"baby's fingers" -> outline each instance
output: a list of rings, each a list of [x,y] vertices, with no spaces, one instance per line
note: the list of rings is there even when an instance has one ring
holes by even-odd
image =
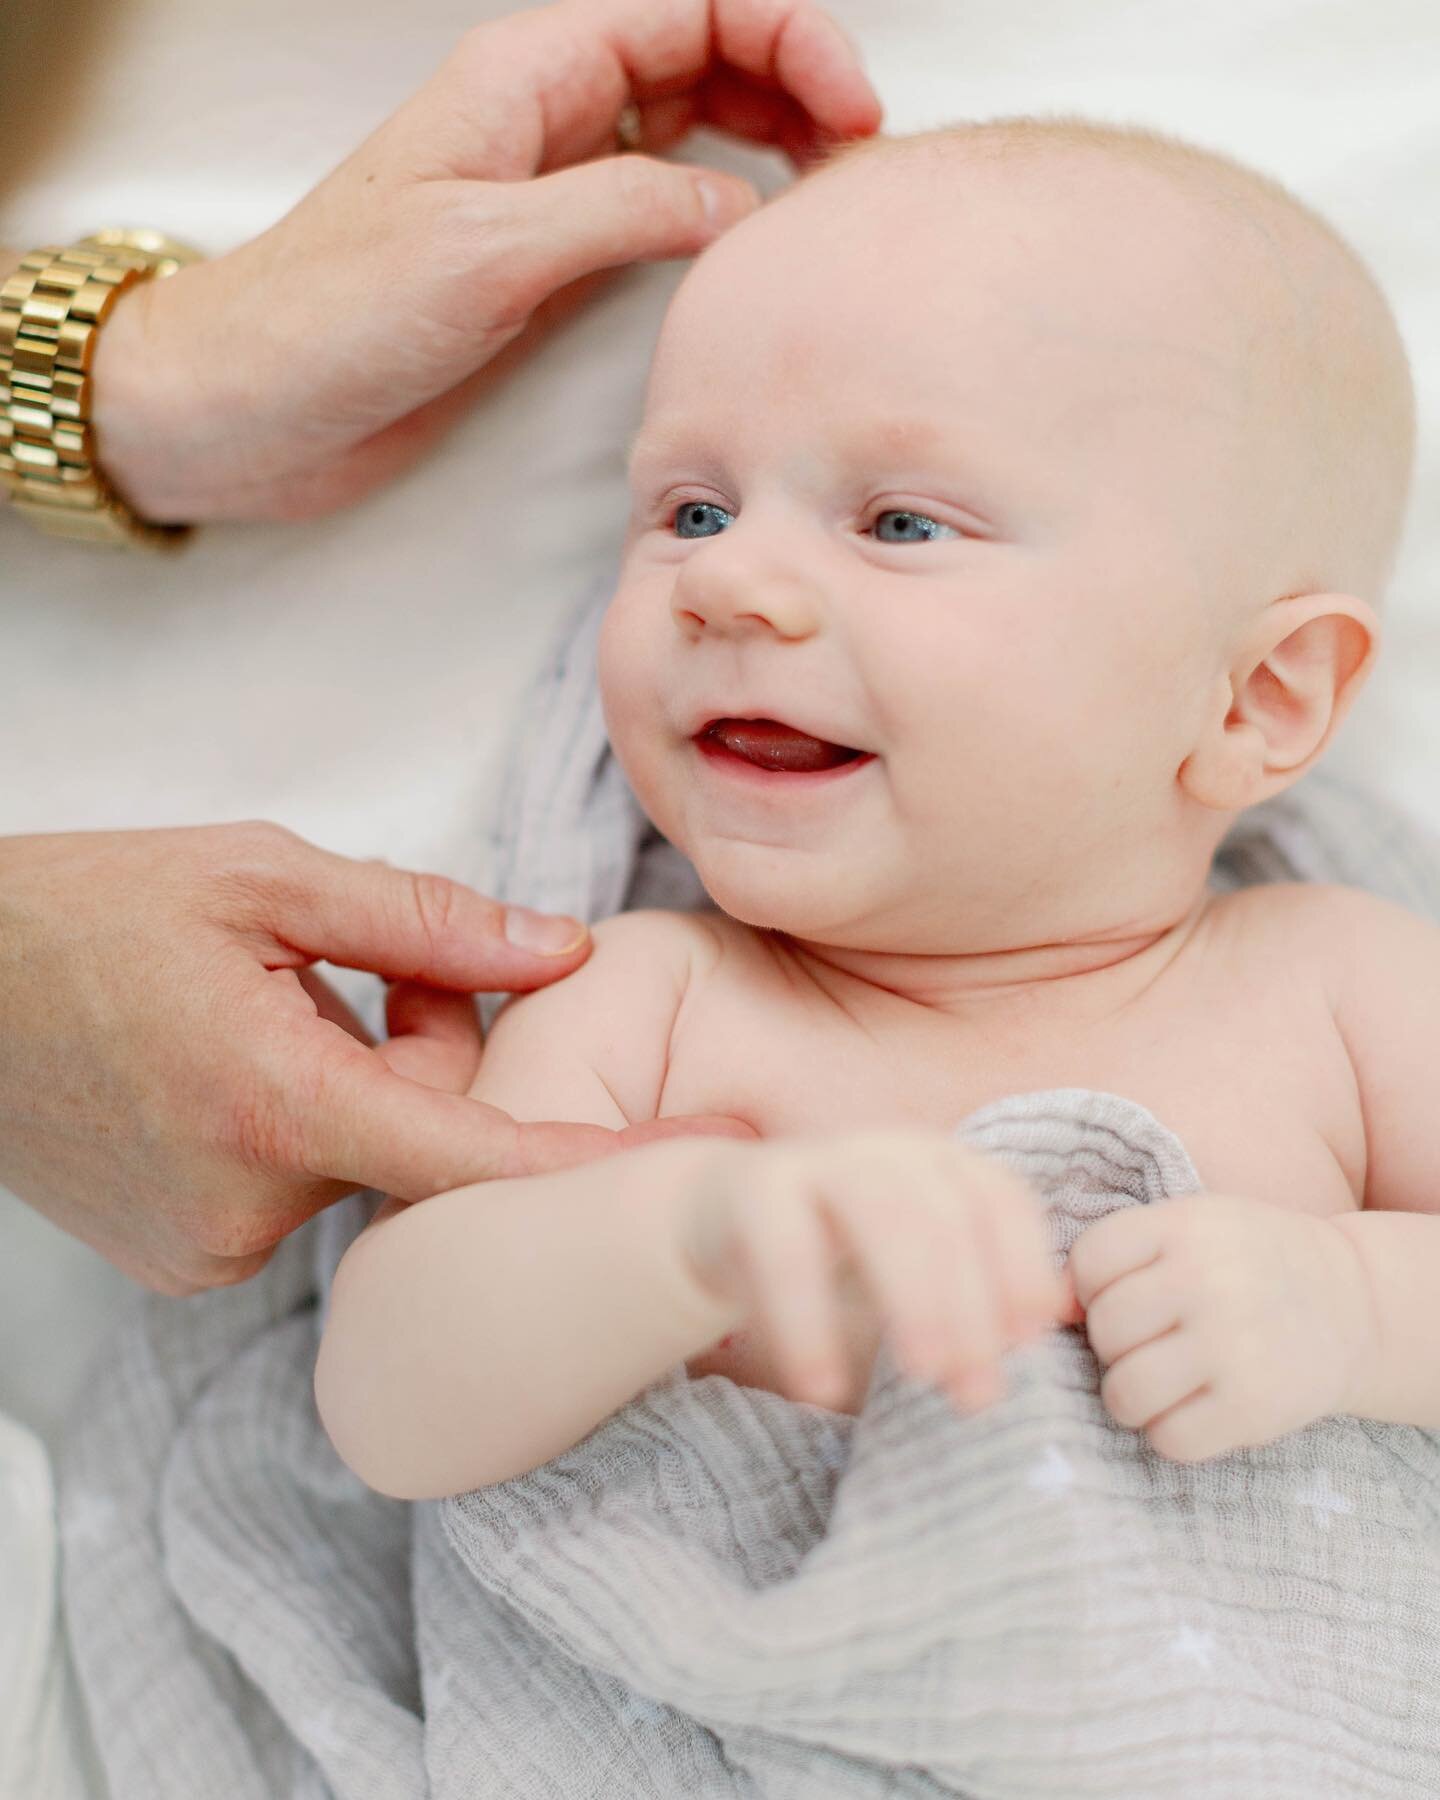
[[[999,1163],[986,1163],[977,1170],[972,1162],[969,1175],[982,1229],[1003,1303],[1003,1325],[1008,1343],[1032,1340],[1061,1317],[1065,1309],[1065,1287],[1049,1249],[1040,1199],[1027,1184]]]
[[[1000,1387],[999,1361],[1002,1345],[991,1279],[967,1206],[957,1204],[950,1175],[930,1158],[917,1158],[905,1167],[871,1171],[859,1166],[826,1181],[826,1198],[892,1331],[900,1363],[912,1374],[947,1386],[959,1404],[973,1406],[996,1396]]]
[[[787,1396],[827,1406],[837,1405],[845,1393],[847,1369],[834,1284],[835,1244],[806,1184],[787,1175],[786,1179],[760,1180],[747,1198],[743,1228],[736,1234],[735,1255],[752,1300],[751,1317],[768,1338],[787,1380]]]

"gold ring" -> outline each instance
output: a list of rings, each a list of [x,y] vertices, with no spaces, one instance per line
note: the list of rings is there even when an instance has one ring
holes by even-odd
[[[638,107],[632,101],[622,109],[616,122],[615,132],[619,151],[623,153],[641,150],[643,139],[642,121]]]

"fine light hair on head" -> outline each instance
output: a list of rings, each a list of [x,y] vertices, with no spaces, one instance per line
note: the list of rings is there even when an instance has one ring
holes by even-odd
[[[1408,358],[1392,309],[1365,261],[1332,224],[1275,179],[1224,154],[1149,127],[1061,114],[1005,116],[896,136],[879,136],[836,146],[810,169],[807,180],[864,168],[879,159],[952,159],[1004,168],[1097,154],[1158,172],[1260,244],[1286,298],[1281,366],[1272,371],[1277,402],[1293,414],[1298,448],[1277,515],[1276,580],[1293,592],[1340,590],[1379,604],[1392,571],[1404,525],[1415,452],[1415,399]]]

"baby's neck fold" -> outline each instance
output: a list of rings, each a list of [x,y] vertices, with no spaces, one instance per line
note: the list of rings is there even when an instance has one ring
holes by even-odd
[[[921,953],[848,947],[814,942],[778,931],[768,934],[779,950],[792,956],[820,985],[848,990],[852,998],[866,989],[896,997],[933,1012],[962,1016],[1028,995],[1056,998],[1107,989],[1107,1004],[1116,989],[1141,991],[1180,953],[1214,900],[1207,889],[1180,915],[1126,922],[1067,940],[975,952]]]

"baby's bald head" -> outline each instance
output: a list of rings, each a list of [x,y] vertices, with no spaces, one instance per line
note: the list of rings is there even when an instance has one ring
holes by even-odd
[[[1414,452],[1414,398],[1407,358],[1391,309],[1363,260],[1327,222],[1271,179],[1224,156],[1144,128],[1104,125],[1077,118],[1009,118],[842,146],[791,194],[847,182],[858,200],[863,185],[872,204],[922,188],[957,197],[956,223],[964,230],[964,195],[977,183],[1012,192],[1016,244],[1068,225],[1077,259],[1112,279],[1139,310],[1115,307],[1114,333],[1141,319],[1183,342],[1191,308],[1195,353],[1211,361],[1215,404],[1242,407],[1254,465],[1244,482],[1253,507],[1252,573],[1276,593],[1333,590],[1378,602],[1390,575],[1403,524]],[[1150,269],[1136,282],[1137,252]]]
[[[1319,220],[1259,175],[1153,135],[1061,122],[1010,121],[869,144],[836,157],[712,243],[681,282],[662,327],[631,467],[632,510],[622,574],[601,641],[602,690],[612,741],[650,817],[694,862],[715,901],[736,917],[834,944],[919,953],[1064,941],[1140,919],[1177,918],[1192,904],[1232,814],[1290,785],[1320,754],[1371,665],[1376,600],[1397,547],[1413,435],[1408,368],[1389,310],[1358,258]],[[696,769],[693,716],[771,717],[867,755],[869,770],[813,811],[708,783]]]

